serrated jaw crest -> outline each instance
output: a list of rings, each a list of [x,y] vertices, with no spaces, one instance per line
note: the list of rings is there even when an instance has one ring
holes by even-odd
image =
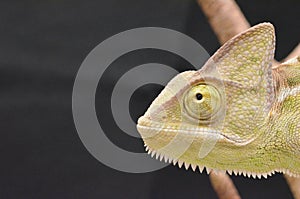
[[[295,177],[300,177],[300,176],[294,174],[289,171],[290,170],[278,169],[265,173],[260,173],[243,171],[239,170],[219,170],[206,167],[202,165],[198,165],[189,163],[179,159],[175,159],[173,158],[156,151],[151,149],[147,146],[145,146],[145,149],[147,153],[151,155],[151,157],[154,157],[158,160],[163,161],[166,163],[171,163],[175,166],[176,164],[180,168],[184,167],[187,171],[190,167],[194,172],[198,169],[201,174],[205,169],[207,174],[209,174],[213,171],[217,174],[224,174],[226,173],[230,175],[243,176],[248,178],[259,179],[263,178],[267,179],[269,175],[270,176],[271,176],[277,172],[287,174],[290,176]]]

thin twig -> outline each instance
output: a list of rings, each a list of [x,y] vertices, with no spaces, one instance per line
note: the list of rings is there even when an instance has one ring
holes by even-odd
[[[246,30],[251,26],[243,14],[239,7],[234,0],[197,0],[197,1],[205,15],[208,19],[209,23],[217,37],[221,45],[236,35]],[[277,65],[280,63],[274,60],[272,65]]]
[[[229,177],[228,175],[221,173],[217,173],[211,172],[209,176],[210,178],[211,183],[219,198],[220,199],[240,199],[240,197],[237,190],[234,185],[232,181]]]
[[[300,56],[300,43],[298,43],[298,44],[294,49],[284,60],[285,61],[286,61],[297,56]]]
[[[300,199],[300,178],[296,178],[288,176],[289,175],[284,175],[287,182],[293,195],[295,199]]]
[[[247,30],[250,26],[240,9],[234,0],[197,0],[208,20],[210,25],[217,36],[221,44],[224,44],[225,42],[241,32]]]

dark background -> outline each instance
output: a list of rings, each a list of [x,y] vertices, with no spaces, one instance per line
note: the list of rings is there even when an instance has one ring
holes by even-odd
[[[0,164],[0,198],[8,199],[73,198],[216,198],[206,174],[201,174],[171,166],[155,172],[142,174],[130,174],[117,171],[103,165],[91,156],[80,141],[73,122],[71,106],[72,88],[76,73],[85,57],[94,47],[107,38],[115,34],[128,29],[147,26],[165,27],[185,33],[195,39],[211,54],[220,46],[196,2],[191,0],[173,0],[153,1],[135,0],[128,1],[116,0],[105,1],[55,0],[45,0],[43,1],[0,1],[0,55],[1,119],[0,126],[1,131],[0,152],[2,160]],[[109,97],[113,86],[124,72],[137,65],[150,62],[156,62],[166,64],[175,68],[180,72],[192,67],[175,55],[157,50],[146,50],[133,52],[116,60],[109,68],[101,82],[96,97],[99,122],[105,125],[106,133],[113,143],[129,151],[143,152],[143,145],[141,140],[127,136],[114,124],[109,108]],[[300,32],[299,19],[300,2],[296,0],[275,1],[267,0],[237,1],[252,25],[264,21],[270,21],[275,25],[277,34],[277,43],[276,58],[281,60],[298,44]],[[265,180],[255,180],[242,177],[232,177],[243,198],[293,198],[282,175],[278,174]],[[136,91],[131,100],[130,111],[134,120],[140,116],[163,87],[153,85],[146,85]]]

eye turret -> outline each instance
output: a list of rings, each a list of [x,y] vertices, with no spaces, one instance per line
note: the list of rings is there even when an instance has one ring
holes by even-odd
[[[188,115],[194,118],[194,119],[203,120],[208,120],[212,118],[218,111],[221,107],[221,98],[220,94],[216,88],[214,86],[206,84],[199,84],[194,86],[185,93],[184,100],[184,107]]]

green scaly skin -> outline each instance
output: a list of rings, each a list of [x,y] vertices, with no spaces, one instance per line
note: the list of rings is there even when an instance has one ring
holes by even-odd
[[[218,50],[199,71],[189,71],[181,73],[172,79],[151,105],[145,114],[139,119],[137,127],[144,141],[147,151],[156,157],[180,166],[184,165],[187,170],[190,166],[195,171],[197,167],[201,172],[205,168],[208,173],[212,170],[245,175],[259,178],[268,176],[276,172],[281,172],[293,176],[300,176],[300,58],[298,57],[272,68],[272,63],[275,47],[275,37],[273,25],[269,23],[263,23],[253,27],[231,39]]]

